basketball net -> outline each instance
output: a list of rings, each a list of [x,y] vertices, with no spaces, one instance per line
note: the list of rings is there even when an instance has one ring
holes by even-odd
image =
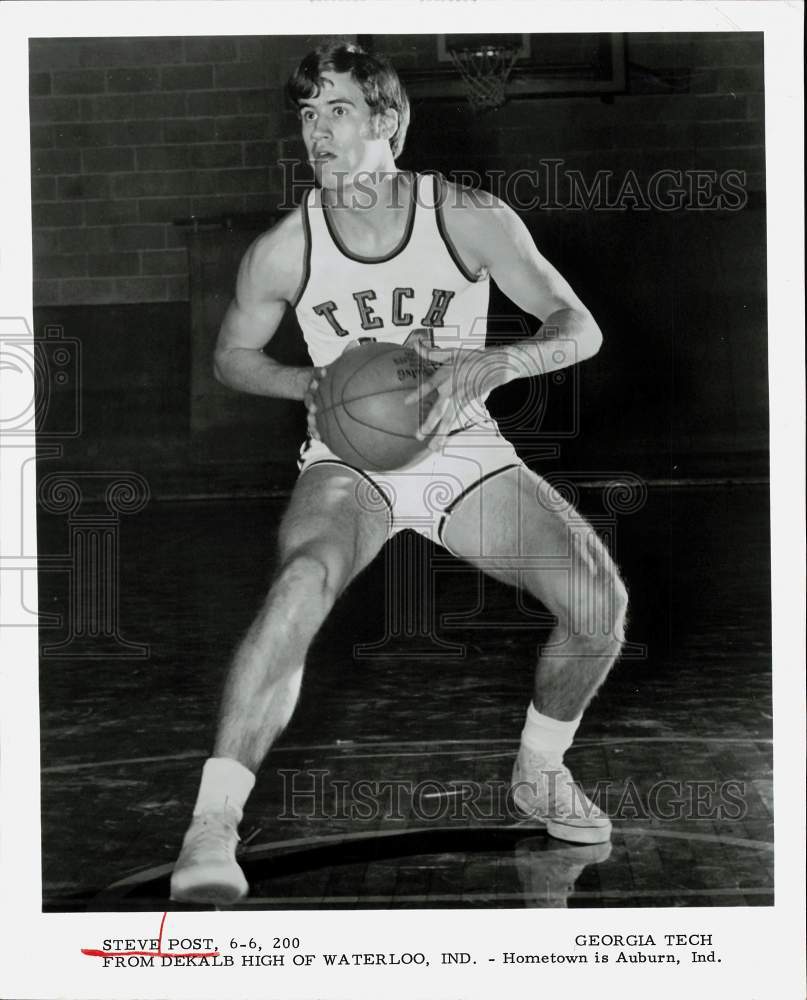
[[[518,49],[500,46],[487,46],[480,49],[449,49],[448,53],[465,82],[468,100],[474,111],[478,113],[503,106],[506,100],[505,87],[514,63],[518,55]]]

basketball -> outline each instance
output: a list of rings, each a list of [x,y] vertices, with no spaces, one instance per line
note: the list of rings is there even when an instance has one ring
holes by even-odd
[[[417,439],[415,435],[437,397],[436,389],[416,402],[405,404],[404,400],[411,391],[418,388],[423,377],[433,372],[434,367],[410,347],[386,342],[371,342],[347,351],[328,368],[327,375],[320,381],[315,393],[316,423],[321,439],[331,451],[348,464],[371,471],[390,471],[409,464],[428,447],[426,441]]]

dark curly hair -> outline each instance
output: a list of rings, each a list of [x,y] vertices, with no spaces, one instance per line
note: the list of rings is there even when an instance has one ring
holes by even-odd
[[[287,82],[286,95],[296,109],[300,100],[308,99],[318,94],[321,84],[323,71],[328,70],[339,73],[350,73],[360,88],[367,104],[373,113],[382,114],[391,108],[398,112],[398,128],[389,140],[393,157],[397,158],[403,148],[410,117],[410,108],[408,99],[396,71],[384,57],[369,53],[354,43],[335,40],[323,44],[303,58]]]

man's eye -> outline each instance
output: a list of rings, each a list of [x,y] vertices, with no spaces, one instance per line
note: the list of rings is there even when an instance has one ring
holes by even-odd
[[[334,115],[338,117],[343,115],[347,113],[347,108],[340,106],[334,107]]]

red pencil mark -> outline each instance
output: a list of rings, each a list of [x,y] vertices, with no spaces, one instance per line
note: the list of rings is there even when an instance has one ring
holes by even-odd
[[[206,958],[219,956],[221,952],[215,951],[167,952],[162,951],[162,945],[164,929],[167,913],[163,912],[158,937],[158,950],[137,950],[113,951],[89,948],[81,948],[81,953],[88,956],[110,958],[116,957],[139,956],[166,958]]]

